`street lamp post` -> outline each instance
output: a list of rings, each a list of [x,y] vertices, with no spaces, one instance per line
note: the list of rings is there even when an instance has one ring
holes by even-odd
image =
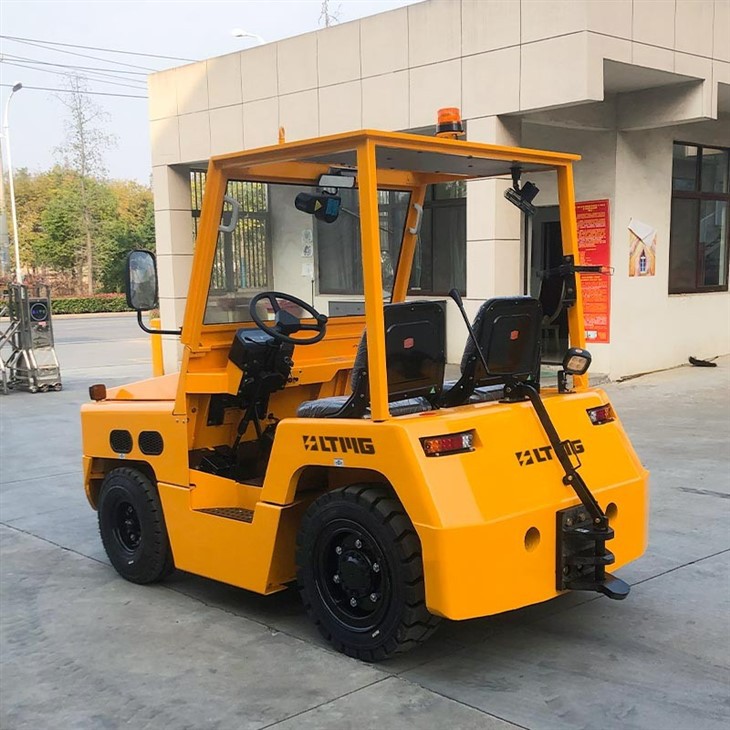
[[[10,94],[6,102],[3,119],[3,135],[5,139],[7,158],[9,185],[14,244],[16,279],[17,283],[22,283],[17,217],[16,204],[14,190],[14,182],[12,165],[8,115],[10,101],[15,93],[22,89],[22,83],[18,82],[13,86]]]

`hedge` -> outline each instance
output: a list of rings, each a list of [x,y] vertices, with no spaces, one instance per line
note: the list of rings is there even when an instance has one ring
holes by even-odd
[[[70,297],[56,298],[52,299],[52,311],[53,315],[90,313],[121,312],[132,311],[127,307],[125,295],[121,294],[102,294],[93,296],[79,297]]]

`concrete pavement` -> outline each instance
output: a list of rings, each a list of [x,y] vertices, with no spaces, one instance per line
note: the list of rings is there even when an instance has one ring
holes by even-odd
[[[43,394],[13,393],[0,399],[0,723],[3,728],[302,728],[484,728],[488,730],[574,728],[721,728],[730,722],[729,597],[730,513],[730,358],[724,358],[715,370],[684,368],[606,387],[642,459],[652,472],[651,534],[648,555],[619,573],[634,586],[628,599],[620,603],[587,594],[569,594],[551,602],[496,617],[460,623],[448,622],[421,649],[381,665],[364,665],[329,650],[309,624],[293,589],[267,598],[179,572],[164,584],[144,588],[124,582],[109,565],[99,540],[95,516],[86,503],[81,482],[78,408],[91,382],[115,384],[149,375],[149,342],[131,317],[57,319],[55,324],[65,391]]]

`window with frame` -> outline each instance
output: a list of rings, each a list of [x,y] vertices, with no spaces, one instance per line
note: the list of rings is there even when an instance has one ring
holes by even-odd
[[[730,149],[678,142],[673,147],[672,195],[669,264],[669,294],[723,291],[728,290],[728,212],[730,208]]]
[[[445,295],[455,286],[463,295],[466,291],[466,184],[462,181],[429,186],[424,203],[423,218],[414,256],[409,287],[409,295]],[[343,239],[339,233],[336,237],[326,223],[316,222],[319,288],[320,294],[363,294],[357,191],[340,191],[343,201],[342,214],[350,217],[351,235]],[[409,199],[409,194],[393,191],[379,191],[379,210],[381,237],[381,260],[384,290],[391,291],[399,256]]]

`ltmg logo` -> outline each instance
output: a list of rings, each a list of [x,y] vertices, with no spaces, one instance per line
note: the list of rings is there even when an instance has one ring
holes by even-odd
[[[366,455],[371,455],[375,453],[375,448],[371,438],[357,437],[331,436],[325,436],[303,435],[303,441],[305,450],[310,451],[319,451],[331,453],[352,453]]]
[[[552,447],[550,445],[516,452],[514,452],[520,466],[526,466],[553,460],[554,454]],[[578,455],[585,451],[582,441],[578,439],[566,441],[565,444],[568,454]]]

